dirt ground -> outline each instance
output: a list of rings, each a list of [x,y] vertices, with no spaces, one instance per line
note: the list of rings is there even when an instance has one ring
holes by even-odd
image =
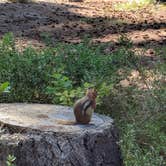
[[[32,3],[10,3],[5,0],[0,0],[0,37],[2,37],[5,33],[9,32],[13,32],[16,37],[16,41],[18,46],[24,47],[30,45],[37,47],[44,47],[43,37],[45,39],[49,38],[53,41],[75,42],[79,42],[86,37],[91,37],[94,42],[116,42],[119,35],[122,34],[127,34],[127,36],[131,38],[134,44],[138,45],[143,46],[150,43],[161,44],[166,44],[166,7],[158,5],[156,7],[152,6],[144,8],[140,10],[134,11],[117,11],[113,8],[113,4],[121,2],[117,0],[87,0],[83,2],[73,2],[58,0],[46,0],[36,1]]]

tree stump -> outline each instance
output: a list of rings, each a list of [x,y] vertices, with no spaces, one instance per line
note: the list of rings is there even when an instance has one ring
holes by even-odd
[[[113,123],[113,120],[109,117],[97,114],[94,114],[91,123],[87,125],[64,125],[58,124],[58,120],[66,120],[68,121],[75,120],[73,113],[72,108],[68,107],[54,105],[44,104],[0,104],[0,123],[1,127],[0,134],[0,166],[6,166],[6,159],[9,154],[16,156],[16,162],[15,162],[17,166],[118,166],[122,165],[122,162],[119,147],[117,143],[118,139],[117,132]]]

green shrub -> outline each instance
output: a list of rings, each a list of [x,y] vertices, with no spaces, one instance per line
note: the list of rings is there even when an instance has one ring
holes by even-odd
[[[104,55],[96,46],[91,46],[87,43],[83,43],[75,45],[71,44],[60,44],[53,48],[47,48],[37,52],[37,51],[31,48],[27,48],[21,53],[16,50],[13,37],[11,33],[4,36],[0,44],[0,78],[1,82],[7,81],[10,82],[11,93],[4,98],[1,97],[1,102],[52,102],[56,103],[60,102],[60,99],[57,99],[59,93],[52,98],[52,95],[48,95],[48,87],[50,87],[54,84],[54,91],[53,93],[57,92],[56,88],[60,90],[62,86],[64,90],[62,98],[72,95],[73,97],[73,93],[78,96],[81,96],[72,91],[70,95],[66,90],[70,91],[74,89],[77,91],[78,87],[83,88],[85,82],[92,84],[97,87],[101,85],[104,81],[107,85],[112,84],[116,81],[115,73],[121,66],[126,67],[133,67],[137,61],[135,56],[132,51],[128,51],[123,47],[117,51],[113,54],[108,55]],[[53,82],[57,79],[58,75],[54,74],[58,71],[63,69],[63,75],[57,83]],[[70,83],[70,87],[64,87],[64,82]],[[61,102],[67,104],[73,102],[70,101],[66,102]]]
[[[113,117],[119,128],[121,135],[121,139],[120,143],[123,154],[124,162],[126,166],[141,165],[153,166],[158,165],[164,165],[164,159],[166,152],[164,145],[165,139],[165,112],[166,94],[164,77],[165,75],[165,62],[164,64],[165,53],[158,55],[160,59],[151,71],[146,66],[142,66],[139,59],[131,49],[132,43],[123,35],[119,40],[119,48],[111,54],[104,54],[103,47],[91,45],[87,42],[76,44],[57,44],[55,48],[50,47],[37,52],[37,51],[31,48],[27,48],[21,53],[16,50],[12,34],[5,35],[0,43],[0,83],[8,81],[10,84],[10,93],[0,95],[0,102],[32,102],[51,103],[67,105],[72,105],[77,99],[82,97],[89,86],[93,86],[98,90],[97,107],[96,111]],[[130,81],[130,74],[132,70],[137,70],[139,74],[138,78],[132,78]],[[129,82],[127,86],[123,87],[119,82],[125,79]],[[138,84],[143,84],[150,88],[139,88]],[[4,83],[0,89],[5,89]],[[149,80],[153,81],[148,85]]]
[[[166,154],[166,150],[165,146],[163,146],[166,141],[166,135],[165,137],[166,131],[164,125],[166,119],[165,106],[166,100],[165,96],[166,90],[164,89],[164,85],[160,85],[160,89],[159,87],[152,89],[144,90],[140,90],[136,87],[125,87],[127,88],[118,87],[112,90],[110,96],[105,99],[103,104],[103,108],[105,108],[105,113],[109,114],[116,120],[117,126],[119,126],[120,131],[121,135],[121,139],[120,143],[123,154],[124,160],[124,164],[129,166],[136,165],[147,165],[151,166],[162,165],[166,164],[164,160],[165,154]]]
[[[46,94],[45,96],[45,90],[46,88],[49,84],[50,80],[50,76],[52,73],[55,67],[56,67],[54,62],[55,58],[55,57],[52,50],[51,51],[47,49],[40,52],[38,52],[31,48],[26,49],[21,53],[14,49],[13,44],[13,39],[11,38],[11,34],[7,34],[3,39],[1,43],[0,44],[0,81],[2,82],[6,81],[10,82],[11,94],[10,92],[4,100],[1,96],[1,101],[5,100],[7,102],[46,102],[48,101],[47,96]],[[10,37],[10,40],[6,40],[9,39]]]
[[[0,94],[6,91],[8,91],[9,87],[9,82],[5,82],[5,83],[0,84]]]
[[[85,82],[82,86],[76,87],[73,86],[72,82],[68,77],[63,75],[64,74],[59,73],[55,73],[52,75],[53,79],[50,85],[50,86],[47,87],[47,92],[53,99],[53,103],[58,104],[69,105],[73,105],[75,101],[84,96],[86,91],[88,87],[94,87],[97,89],[98,93],[97,104],[100,105],[101,103],[102,98],[108,94],[109,94],[111,89],[112,89],[112,84],[108,85],[105,83],[101,83],[100,86],[96,87],[92,84]]]
[[[54,98],[53,101],[55,103],[59,103],[67,105],[72,105],[75,100],[76,99],[83,96],[84,92],[87,87],[86,85],[93,86],[97,88],[99,95],[97,101],[98,105],[101,105],[102,99],[105,96],[109,95],[113,86],[118,80],[114,77],[116,72],[121,66],[126,67],[134,67],[138,60],[132,51],[126,51],[126,47],[123,47],[117,51],[113,54],[108,55],[104,55],[97,47],[90,47],[88,43],[82,43],[75,45],[71,44],[57,45],[56,50],[56,55],[57,69],[61,69],[53,75],[53,80],[50,85],[47,89],[47,92]]]
[[[28,50],[25,50],[23,55],[19,54],[15,54],[12,56],[8,56],[2,57],[3,59],[3,63],[0,67],[3,67],[3,71],[4,69],[3,65],[7,66],[5,71],[0,73],[0,79],[7,79],[10,83],[11,89],[10,98],[11,100],[19,102],[24,101],[31,101],[35,100],[39,97],[40,100],[40,95],[44,94],[44,91],[46,87],[49,83],[49,74],[51,74],[53,70],[53,61],[54,57],[46,54],[40,54],[40,56],[36,54],[34,54],[34,51],[30,49],[26,49]],[[29,54],[30,51],[33,54]]]
[[[117,69],[122,66],[125,67],[134,67],[137,62],[138,62],[138,58],[135,56],[133,52],[128,50],[127,51],[125,47],[123,47],[119,49],[115,52],[111,54],[107,55],[105,55],[100,51],[99,51],[97,47],[89,47],[88,43],[80,43],[82,44],[72,45],[74,44],[60,45],[57,49],[57,58],[56,56],[59,65],[61,65],[59,67],[63,68],[66,75],[67,76],[73,81],[74,85],[80,85],[80,84],[85,82],[89,82],[93,84],[99,84],[104,81],[107,81],[107,79],[111,80],[113,75]]]
[[[14,161],[15,163],[16,157],[13,155],[8,155],[7,160],[6,162],[7,166],[15,166]]]
[[[74,45],[67,45],[61,46],[56,50],[58,51],[57,56],[57,61],[59,61],[58,65],[59,64],[64,66],[61,66],[64,68],[65,72],[66,75],[72,80],[75,85],[79,85],[83,82],[85,81],[88,82],[94,82],[99,75],[104,71],[103,67],[104,67],[105,60],[106,58],[101,55],[93,50],[89,48],[85,45],[81,43],[82,44]]]

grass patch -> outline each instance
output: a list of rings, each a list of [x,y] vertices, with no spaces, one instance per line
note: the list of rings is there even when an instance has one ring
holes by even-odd
[[[113,5],[113,8],[118,11],[124,11],[137,10],[141,8],[143,8],[155,3],[157,1],[153,0],[130,0],[130,1],[123,3],[117,3]]]

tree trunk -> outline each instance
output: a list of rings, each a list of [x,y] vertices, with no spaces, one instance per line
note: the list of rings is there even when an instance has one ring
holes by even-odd
[[[19,166],[121,166],[122,162],[119,147],[117,143],[118,139],[117,130],[116,130],[112,119],[106,116],[95,114],[93,116],[91,123],[87,125],[79,125],[75,124],[71,125],[65,125],[59,124],[59,121],[74,121],[74,118],[72,110],[70,107],[66,107],[53,105],[37,104],[0,104],[0,122],[1,126],[0,135],[0,166],[5,166],[7,156],[10,154],[16,156],[16,165]]]

